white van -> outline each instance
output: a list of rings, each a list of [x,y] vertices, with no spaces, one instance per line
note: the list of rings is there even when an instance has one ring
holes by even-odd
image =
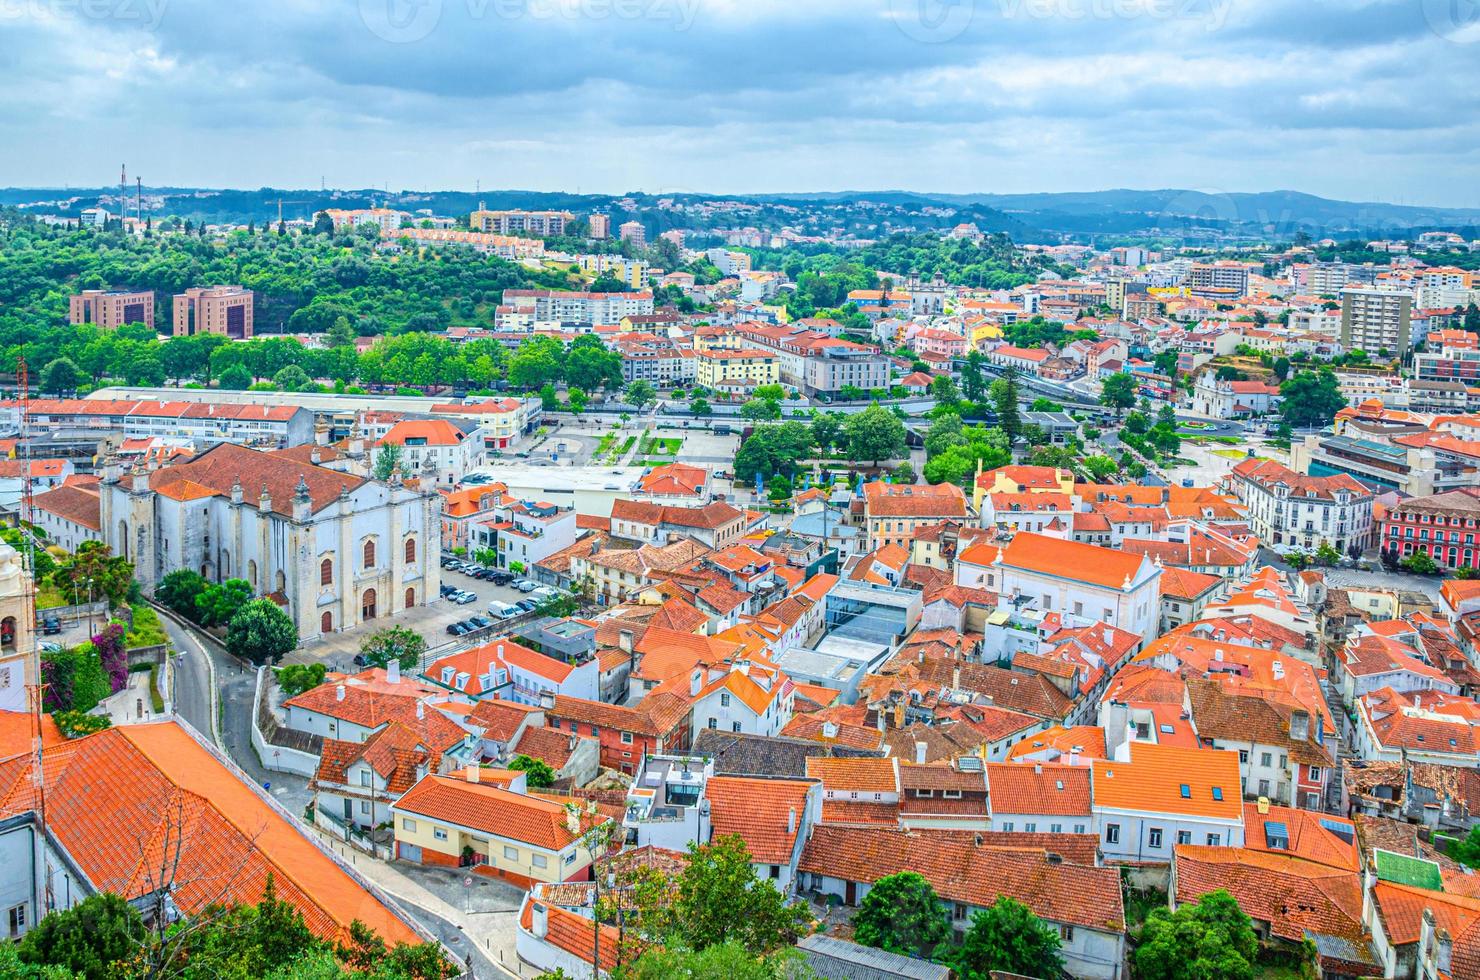
[[[488,611],[491,616],[497,619],[505,620],[514,618],[521,615],[521,611],[517,606],[497,600],[489,602]]]

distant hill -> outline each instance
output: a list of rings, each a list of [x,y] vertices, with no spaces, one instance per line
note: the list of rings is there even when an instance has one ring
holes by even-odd
[[[1480,238],[1480,209],[1423,207],[1371,202],[1338,201],[1296,191],[1213,193],[1181,189],[1142,190],[1116,189],[1088,192],[1009,194],[925,194],[898,190],[871,192],[854,191],[777,195],[788,199],[835,203],[858,201],[919,205],[933,203],[955,206],[979,205],[1001,211],[1043,231],[1071,234],[1149,233],[1158,230],[1174,233],[1191,229],[1219,229],[1233,234],[1289,238],[1302,229],[1316,238],[1347,235],[1403,237],[1423,230],[1452,230]]]
[[[1333,200],[1294,191],[1218,193],[1176,189],[1017,194],[939,194],[896,190],[736,195],[702,194],[664,195],[686,203],[724,200],[757,203],[765,214],[694,217],[694,213],[657,208],[658,196],[639,193],[617,196],[521,190],[394,192],[372,189],[338,190],[260,188],[255,190],[151,187],[145,196],[165,199],[152,213],[209,222],[260,223],[277,218],[279,198],[285,218],[308,218],[321,209],[381,206],[446,215],[465,215],[482,203],[491,208],[562,209],[579,213],[607,210],[620,220],[635,216],[653,233],[670,227],[700,231],[725,225],[750,224],[773,230],[796,222],[792,208],[815,211],[819,228],[835,228],[861,238],[884,237],[895,231],[941,230],[969,221],[985,232],[1004,232],[1018,242],[1094,241],[1103,245],[1117,240],[1166,239],[1211,243],[1246,240],[1290,240],[1301,231],[1315,238],[1407,238],[1427,230],[1448,230],[1480,239],[1480,209],[1427,207]],[[116,211],[117,188],[0,188],[0,205],[21,206],[32,212],[73,216],[99,203]],[[615,205],[626,197],[636,204],[632,211]]]

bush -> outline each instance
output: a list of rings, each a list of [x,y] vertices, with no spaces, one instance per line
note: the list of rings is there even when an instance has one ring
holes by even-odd
[[[53,720],[64,735],[71,739],[104,730],[111,727],[111,719],[105,715],[93,715],[73,710],[53,712]]]
[[[48,914],[22,940],[19,950],[22,962],[62,967],[88,980],[104,980],[125,974],[124,963],[135,955],[138,943],[147,935],[140,914],[123,898],[113,893],[102,893],[89,897],[73,908]]]

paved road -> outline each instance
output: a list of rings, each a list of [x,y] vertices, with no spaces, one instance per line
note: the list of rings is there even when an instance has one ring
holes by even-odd
[[[188,723],[207,738],[211,736],[211,721],[214,708],[211,687],[211,676],[207,662],[208,655],[197,640],[166,617],[158,617],[178,654],[174,659],[174,698],[176,711]]]

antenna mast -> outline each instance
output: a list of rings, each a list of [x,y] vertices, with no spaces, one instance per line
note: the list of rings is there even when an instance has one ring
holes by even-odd
[[[29,428],[30,415],[28,365],[22,354],[17,360],[17,397],[19,412],[18,438],[17,443],[21,458],[22,487],[20,519],[22,525],[25,584],[22,590],[22,621],[30,642],[23,671],[34,678],[27,691],[32,726],[33,778],[36,788],[38,804],[38,816],[42,833],[46,830],[45,785],[43,763],[43,738],[42,733],[44,689],[38,645],[35,636],[35,541],[28,527],[32,519],[32,473]]]

